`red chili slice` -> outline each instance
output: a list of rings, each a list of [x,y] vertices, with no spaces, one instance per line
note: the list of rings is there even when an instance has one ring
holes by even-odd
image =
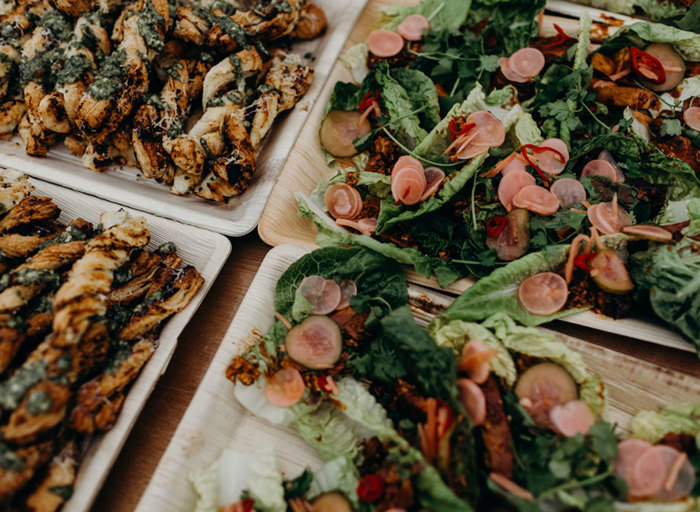
[[[368,502],[373,502],[379,500],[383,495],[385,487],[385,481],[380,475],[374,474],[370,474],[363,477],[358,484],[356,490],[358,497],[361,501]]]
[[[476,123],[467,123],[458,127],[455,119],[451,119],[448,126],[451,134],[456,137],[458,137],[469,132],[473,128],[476,126]]]
[[[630,47],[630,53],[632,66],[636,74],[643,79],[655,84],[663,84],[666,80],[666,73],[664,68],[660,61],[655,57],[636,47]]]
[[[537,146],[533,144],[526,144],[521,147],[521,153],[523,157],[537,172],[545,183],[548,183],[548,178],[539,166],[532,161],[528,152],[529,149],[535,154],[547,152],[553,152],[562,162],[566,162],[566,157],[559,151],[551,147],[547,147]]]
[[[569,40],[574,38],[568,35],[559,25],[553,23],[553,25],[557,32],[557,39],[550,43],[541,47],[544,49],[556,47],[564,43]]]
[[[574,260],[574,264],[579,268],[587,272],[590,272],[590,263],[593,258],[598,254],[596,253],[590,253],[586,254],[580,254],[576,256]]]
[[[487,234],[491,237],[497,237],[505,229],[507,222],[505,216],[493,216],[487,220],[486,224],[486,228]]]
[[[358,111],[363,112],[367,109],[372,106],[373,103],[378,102],[380,95],[378,91],[374,93],[370,90],[362,99],[358,107]]]

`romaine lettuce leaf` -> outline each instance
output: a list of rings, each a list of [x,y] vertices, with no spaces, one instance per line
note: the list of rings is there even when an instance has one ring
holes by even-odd
[[[307,497],[313,498],[323,493],[334,491],[341,491],[347,498],[351,500],[357,508],[360,504],[356,492],[357,485],[359,480],[359,472],[352,460],[346,457],[338,457],[325,463],[323,467],[313,473],[313,479],[311,483]]]
[[[692,32],[662,24],[646,22],[637,22],[621,29],[613,36],[603,43],[601,48],[604,52],[608,49],[614,50],[621,45],[629,46],[630,42],[642,47],[649,43],[655,42],[671,44],[678,53],[686,60],[695,61],[700,60],[700,35]]]
[[[392,75],[401,85],[406,90],[415,110],[420,109],[424,109],[419,115],[423,125],[429,130],[433,128],[440,120],[440,108],[437,90],[431,79],[420,70],[408,68],[396,68],[391,71]]]
[[[700,434],[700,403],[682,403],[663,407],[658,411],[645,410],[636,414],[630,425],[630,437],[643,439],[651,443],[657,443],[670,433],[687,434],[695,437]]]
[[[412,14],[420,14],[424,16],[430,21],[430,31],[439,31],[444,30],[455,31],[461,27],[466,21],[471,5],[471,0],[424,0],[415,6],[390,5],[383,9],[382,13],[387,19],[383,28],[394,29],[408,16]]]

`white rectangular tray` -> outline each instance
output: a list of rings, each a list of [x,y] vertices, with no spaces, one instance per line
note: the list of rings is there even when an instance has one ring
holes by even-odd
[[[250,333],[264,333],[272,324],[275,285],[278,279],[290,264],[306,253],[305,249],[290,245],[281,245],[271,250],[263,262],[226,335],[155,471],[137,507],[137,512],[149,512],[157,510],[190,511],[194,509],[196,495],[187,478],[190,470],[209,466],[218,458],[222,450],[227,447],[249,452],[259,445],[273,445],[277,453],[279,468],[289,478],[296,476],[305,466],[316,470],[321,464],[321,458],[290,428],[275,427],[249,413],[234,398],[233,385],[225,376],[225,371],[233,357],[251,343]],[[560,335],[562,341],[580,351],[589,369],[603,376],[609,392],[612,419],[624,429],[636,411],[676,402],[687,401],[700,394],[700,380],[680,374],[581,340]],[[409,294],[415,317],[424,326],[438,312],[451,303],[454,298],[414,285],[409,285]]]
[[[168,187],[141,177],[138,169],[129,167],[112,167],[101,174],[85,168],[79,159],[61,144],[50,150],[46,159],[27,156],[23,145],[17,136],[10,140],[0,140],[0,164],[18,169],[32,176],[144,211],[231,236],[242,236],[253,230],[258,222],[273,186],[312,108],[325,84],[344,43],[367,0],[353,0],[346,2],[335,0],[314,0],[318,5],[324,8],[328,18],[328,29],[323,37],[294,45],[294,50],[303,55],[308,53],[316,57],[312,64],[315,69],[314,80],[307,93],[291,112],[282,115],[266,140],[257,161],[257,171],[249,189],[239,197],[234,197],[225,205],[213,203],[194,196],[177,196],[170,193]]]
[[[178,253],[186,263],[195,266],[204,279],[204,284],[187,307],[168,321],[161,333],[156,350],[130,389],[116,423],[110,431],[93,439],[80,466],[72,497],[63,508],[63,512],[75,512],[89,509],[122,447],[130,431],[160,376],[164,373],[177,345],[178,338],[200,305],[230,253],[231,245],[228,239],[216,233],[128,209],[131,213],[146,217],[151,239],[148,248],[153,249],[166,242],[174,242]],[[51,197],[62,210],[60,220],[66,223],[79,216],[97,225],[101,212],[117,211],[121,206],[38,180],[31,179],[36,188],[34,193]]]

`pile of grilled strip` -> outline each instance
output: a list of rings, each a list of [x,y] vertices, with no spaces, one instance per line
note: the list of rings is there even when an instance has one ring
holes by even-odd
[[[162,322],[187,306],[204,282],[194,266],[184,265],[173,244],[165,244],[153,252],[145,249],[151,237],[144,218],[132,216],[122,210],[101,215],[99,226],[79,218],[65,226],[57,221],[61,209],[50,198],[33,195],[26,177],[0,168],[0,382],[0,505],[10,503],[18,508],[39,511],[55,511],[70,497],[82,450],[92,434],[108,430],[114,424],[131,384],[155,350]]]
[[[292,41],[315,38],[326,29],[325,11],[303,0],[262,0],[249,10],[238,9],[234,0],[193,1],[187,0],[3,0],[0,4],[0,135],[10,135],[17,129],[29,155],[45,157],[50,147],[63,138],[67,147],[91,169],[102,170],[111,164],[138,166],[143,176],[166,184],[174,194],[191,194],[222,203],[246,190],[254,176],[258,149],[278,114],[294,106],[307,91],[314,73],[299,55],[286,50]]]

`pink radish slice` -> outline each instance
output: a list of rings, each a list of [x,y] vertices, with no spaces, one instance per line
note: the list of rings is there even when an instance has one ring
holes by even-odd
[[[328,314],[336,309],[341,300],[341,289],[335,281],[328,280],[319,275],[312,275],[304,278],[299,285],[299,293],[313,306],[313,314],[320,315]]]
[[[608,161],[615,169],[616,173],[616,177],[613,181],[616,183],[621,183],[625,181],[625,177],[623,172],[621,168],[617,164],[614,158],[610,152],[606,150],[602,150],[597,159]]]
[[[592,84],[593,89],[598,89],[608,87],[615,86],[615,83],[610,81],[602,80],[595,80]]]
[[[688,127],[696,131],[700,131],[700,107],[690,107],[683,113],[683,118]]]
[[[529,185],[522,188],[513,198],[512,202],[513,206],[520,208],[525,208],[540,215],[546,216],[554,214],[560,207],[559,199],[551,192],[545,188],[537,185]]]
[[[495,483],[508,492],[521,499],[528,501],[534,501],[534,495],[529,491],[518,485],[506,476],[500,473],[493,472],[489,474],[489,478]]]
[[[375,216],[370,218],[366,218],[358,219],[358,224],[360,227],[362,232],[374,233],[376,231],[376,227],[378,219]]]
[[[666,452],[661,445],[655,445],[642,453],[637,459],[631,469],[628,479],[629,492],[631,496],[640,497],[649,497],[661,491],[667,475],[670,463],[667,463],[667,457]]]
[[[628,439],[618,443],[618,457],[615,466],[615,471],[617,475],[626,480],[638,458],[643,452],[652,447],[652,445],[646,441],[639,439]]]
[[[562,309],[566,302],[568,295],[568,286],[564,278],[558,274],[551,272],[543,272],[531,276],[525,279],[520,285],[518,289],[518,298],[520,303],[525,310],[534,315],[548,316],[555,313]]]
[[[408,16],[398,25],[397,30],[400,35],[407,41],[418,41],[422,39],[424,30],[429,30],[430,26],[429,21],[423,16],[419,14],[413,14]]]
[[[457,158],[461,160],[467,160],[484,153],[488,151],[491,146],[487,145],[478,145],[471,143],[467,143],[458,150],[456,154]]]
[[[519,191],[526,186],[531,185],[535,185],[536,182],[534,177],[526,171],[515,170],[502,177],[498,187],[498,195],[499,199],[506,209],[507,211],[511,211],[513,208],[512,200]]]
[[[303,397],[306,387],[301,373],[295,368],[290,367],[279,370],[267,379],[264,391],[267,400],[272,404],[278,407],[289,407],[295,404]]]
[[[501,71],[507,80],[517,83],[524,83],[528,81],[528,77],[520,75],[513,70],[510,64],[510,59],[506,57],[501,57],[498,61]]]
[[[609,75],[610,80],[614,82],[630,74],[633,71],[629,68],[612,75]]]
[[[617,216],[615,210],[611,203],[598,203],[588,208],[587,213],[588,218],[592,225],[603,234],[607,235],[620,232],[623,228],[632,224],[631,218],[624,208],[617,206]]]
[[[647,46],[644,51],[657,58],[664,68],[666,75],[666,80],[660,84],[656,84],[644,81],[644,85],[650,89],[657,92],[668,91],[676,88],[683,78],[686,70],[686,65],[683,59],[669,44],[661,43],[654,43]]]
[[[611,181],[616,182],[617,174],[613,165],[608,161],[600,159],[596,159],[588,162],[584,167],[581,174],[581,177],[590,176],[602,176],[610,179]]]
[[[511,171],[517,169],[525,171],[526,163],[520,154],[521,153],[513,152],[505,158],[501,160],[490,170],[481,174],[482,177],[492,178],[496,176],[500,173],[504,176]]]
[[[404,46],[404,40],[398,33],[385,29],[379,29],[371,32],[368,37],[369,52],[380,58],[387,58],[395,56],[403,50]]]
[[[509,173],[515,170],[518,170],[526,172],[526,167],[528,164],[525,160],[520,153],[515,153],[516,156],[503,168],[501,172],[504,177]]]
[[[336,224],[340,226],[354,229],[362,234],[366,236],[371,236],[376,230],[376,218],[374,219],[359,219],[355,220],[347,219],[336,219]]]
[[[351,219],[357,216],[362,209],[363,203],[362,199],[359,193],[356,189],[345,183],[336,183],[329,186],[324,193],[324,203],[330,214],[337,219]]]
[[[557,138],[549,138],[542,142],[538,147],[548,147],[553,149],[561,153],[564,157],[565,161],[568,161],[570,157],[569,150],[566,142],[561,139]]]
[[[445,173],[440,169],[436,167],[430,167],[425,169],[426,183],[426,187],[424,192],[420,200],[421,202],[426,200],[434,195],[442,184],[445,176]]]
[[[555,138],[550,138],[541,143],[538,147],[547,147],[559,152],[564,158],[563,162],[561,159],[556,153],[549,151],[542,152],[536,154],[537,163],[542,171],[550,175],[558,175],[563,171],[569,159],[569,153],[567,145],[563,140]]]
[[[341,299],[336,309],[340,310],[345,308],[350,305],[350,299],[356,295],[357,295],[357,288],[356,284],[352,281],[348,280],[343,280],[339,285],[341,293]]]
[[[325,316],[314,315],[308,317],[299,324],[290,329],[285,338],[285,345],[288,356],[299,364],[311,369],[329,369],[339,360],[342,350],[342,337],[340,329],[333,320]]]
[[[424,171],[412,167],[403,167],[392,172],[391,187],[393,196],[396,201],[408,205],[412,205],[418,203],[421,199],[426,188],[427,184],[426,176]]]
[[[568,209],[586,199],[587,195],[584,187],[578,180],[571,178],[562,178],[553,183],[550,188],[550,192],[556,196],[562,207]]]
[[[476,127],[471,130],[476,130],[476,136],[470,141],[474,145],[496,147],[502,145],[505,140],[505,131],[501,121],[488,111],[476,111],[469,115],[466,121],[468,123],[475,123]]]
[[[418,169],[423,170],[423,166],[420,161],[413,157],[409,155],[404,155],[397,159],[397,160],[393,167],[392,171],[400,169],[406,167],[410,167]]]
[[[562,405],[557,405],[552,408],[549,414],[554,430],[561,435],[568,437],[572,437],[578,434],[586,435],[596,420],[590,408],[585,402],[579,400],[575,400]]]
[[[465,371],[469,374],[469,378],[478,384],[482,384],[487,380],[490,373],[490,360],[498,354],[498,349],[488,349],[479,339],[472,339],[463,348],[461,358],[459,362],[459,369]]]
[[[470,379],[460,378],[457,383],[458,387],[459,397],[467,413],[472,420],[475,426],[483,425],[486,417],[486,401],[484,393],[476,383]]]
[[[510,56],[509,63],[512,70],[518,75],[526,77],[533,77],[540,73],[545,64],[545,58],[541,51],[535,48],[527,47],[519,50]]]
[[[691,494],[695,486],[696,480],[695,469],[688,459],[687,454],[682,452],[678,452],[670,467],[665,481],[661,491],[653,496],[654,501],[670,502],[677,501],[687,497]]]
[[[621,232],[633,236],[658,242],[673,242],[673,234],[669,231],[659,226],[653,225],[646,225],[641,224],[637,225],[634,225],[623,227]]]

